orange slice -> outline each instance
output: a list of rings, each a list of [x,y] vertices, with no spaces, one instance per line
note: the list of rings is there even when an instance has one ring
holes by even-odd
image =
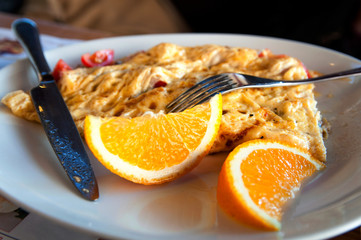
[[[98,160],[107,168],[114,173],[133,182],[149,185],[162,183],[171,181],[183,175],[193,169],[210,150],[216,137],[221,122],[222,110],[222,98],[220,94],[215,96],[206,104],[199,105],[193,108],[180,113],[174,113],[166,114],[162,113],[154,114],[149,114],[131,119],[121,117],[109,118],[103,118],[92,116],[87,116],[85,120],[84,133],[86,141],[90,149]]]
[[[325,168],[323,164],[315,159],[306,151],[279,141],[271,140],[252,140],[241,144],[230,153],[223,165],[219,176],[217,190],[217,199],[220,207],[231,216],[240,222],[253,227],[276,231],[281,228],[282,209],[287,201],[293,198],[295,193],[299,190],[302,182],[316,171]]]

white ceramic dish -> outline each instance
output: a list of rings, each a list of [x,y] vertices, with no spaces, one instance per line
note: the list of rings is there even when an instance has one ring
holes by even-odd
[[[324,239],[343,233],[361,224],[361,80],[321,83],[317,85],[319,108],[332,125],[332,131],[326,143],[328,150],[327,168],[305,187],[293,207],[284,218],[282,231],[277,233],[261,232],[243,227],[233,222],[219,210],[215,197],[217,178],[225,153],[208,157],[191,173],[172,183],[159,186],[142,186],[131,183],[112,174],[102,166],[90,155],[100,189],[100,199],[94,203],[83,200],[75,191],[63,172],[39,124],[29,122],[14,116],[2,104],[0,108],[0,167],[0,192],[27,210],[39,213],[53,220],[102,237],[130,239],[180,239],[184,238],[191,239]],[[209,43],[262,49],[269,48],[275,53],[286,54],[299,58],[309,68],[325,73],[348,69],[361,65],[361,61],[340,53],[308,44],[278,39],[243,35],[205,34],[171,34],[122,37],[91,41],[64,47],[45,53],[52,67],[60,57],[72,65],[79,63],[81,54],[105,48],[114,48],[117,57],[125,56],[140,50],[146,49],[161,42],[169,42],[191,46]],[[28,61],[21,61],[0,70],[0,97],[13,90],[19,89],[28,90],[36,79]]]

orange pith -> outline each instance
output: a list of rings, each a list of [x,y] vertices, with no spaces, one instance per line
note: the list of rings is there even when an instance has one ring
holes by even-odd
[[[240,145],[229,155],[223,166],[219,176],[219,180],[217,190],[217,199],[222,209],[239,221],[248,225],[269,230],[279,230],[281,226],[280,222],[282,217],[282,208],[286,202],[293,198],[300,187],[302,182],[316,171],[324,167],[322,163],[312,158],[310,154],[303,150],[293,147],[281,142],[270,140],[253,140]]]
[[[211,99],[210,103],[198,106],[180,113],[165,114],[161,113],[157,114],[148,114],[144,116],[131,119],[121,117],[111,118],[102,118],[91,116],[87,116],[84,129],[85,137],[89,147],[98,160],[108,169],[118,175],[136,183],[149,184],[157,184],[170,181],[188,172],[196,166],[200,161],[209,151],[212,146],[217,134],[220,125],[222,113],[222,100],[221,95],[218,95]]]

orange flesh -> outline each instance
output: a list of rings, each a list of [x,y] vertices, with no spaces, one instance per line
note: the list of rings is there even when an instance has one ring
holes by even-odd
[[[101,137],[104,144],[108,151],[131,164],[146,170],[159,170],[181,163],[200,143],[206,131],[208,120],[211,114],[197,114],[197,119],[189,113],[189,118],[186,110],[181,116],[172,114],[146,118],[137,118],[130,120],[123,118],[115,118],[103,124],[100,129],[101,133]],[[147,149],[155,149],[150,152]],[[175,129],[177,134],[173,134]],[[161,150],[166,148],[166,151]]]
[[[246,159],[242,161],[240,170],[243,174],[243,179],[245,186],[248,190],[251,198],[258,206],[267,212],[270,216],[280,220],[282,207],[290,199],[292,199],[295,192],[300,187],[302,180],[311,175],[316,171],[316,167],[303,157],[282,149],[267,149],[269,150],[260,149],[252,152]]]
[[[194,151],[204,136],[204,134],[206,131],[207,123],[210,116],[209,114],[197,115],[196,119],[194,115],[189,115],[185,113],[181,115],[168,115],[167,118],[169,122],[177,131],[183,140],[184,143],[186,143],[187,147],[190,151]]]

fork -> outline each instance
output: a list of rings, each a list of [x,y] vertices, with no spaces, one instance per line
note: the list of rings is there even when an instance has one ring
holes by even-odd
[[[243,88],[255,88],[278,87],[298,85],[331,80],[358,75],[361,74],[361,67],[354,69],[333,73],[314,78],[312,78],[301,80],[290,81],[278,80],[274,80],[238,73],[223,73],[207,78],[196,84],[180,95],[166,106],[165,110],[167,113],[176,112],[180,112],[184,110],[206,101],[217,93],[226,93]]]

